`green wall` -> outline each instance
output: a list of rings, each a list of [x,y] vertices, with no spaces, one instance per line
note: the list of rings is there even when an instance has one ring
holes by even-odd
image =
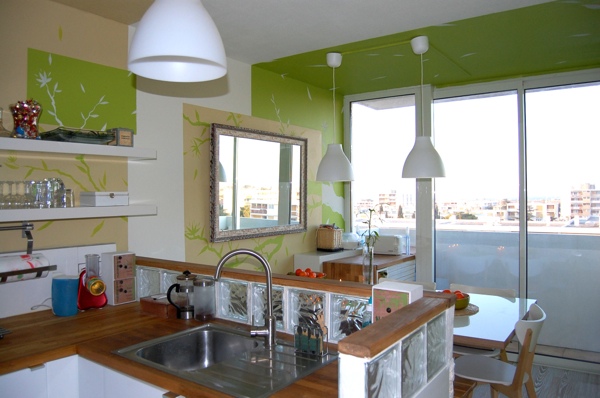
[[[324,154],[328,144],[333,143],[343,143],[343,120],[342,116],[343,100],[342,96],[336,95],[336,130],[334,135],[333,128],[333,103],[332,92],[271,72],[253,66],[251,79],[252,87],[252,116],[277,121],[284,125],[295,125],[321,131],[322,135],[322,154]],[[334,206],[323,199],[322,204],[322,223],[334,223],[343,229],[344,225],[343,210]],[[321,196],[323,185],[328,183],[315,182],[316,175],[308,175],[308,193]],[[343,197],[343,183],[333,183],[331,186],[336,196]]]

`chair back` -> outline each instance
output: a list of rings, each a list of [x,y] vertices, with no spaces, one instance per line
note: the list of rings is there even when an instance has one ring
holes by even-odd
[[[532,329],[532,335],[529,344],[528,351],[533,352],[537,344],[538,337],[544,322],[546,318],[546,314],[540,306],[536,304],[531,304],[529,311],[528,319],[516,321],[515,332],[521,345],[525,344],[526,333],[528,329]]]
[[[492,295],[498,296],[506,298],[513,299],[517,297],[517,292],[513,289],[508,289],[492,288],[473,286],[465,285],[461,284],[451,283],[450,286],[450,290],[454,291],[459,290],[462,292],[479,294]]]

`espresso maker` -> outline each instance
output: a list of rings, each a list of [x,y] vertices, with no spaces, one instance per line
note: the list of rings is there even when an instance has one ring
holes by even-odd
[[[170,286],[167,292],[167,298],[170,304],[172,304],[177,310],[177,318],[182,319],[194,319],[194,307],[193,303],[194,287],[194,281],[196,275],[187,270],[176,277],[177,283]],[[175,290],[176,294],[172,295],[172,290]]]

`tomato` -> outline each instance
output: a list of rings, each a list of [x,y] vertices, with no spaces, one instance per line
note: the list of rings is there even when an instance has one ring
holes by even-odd
[[[462,294],[463,293],[459,290],[454,291],[454,294],[460,294],[458,293]]]
[[[311,272],[306,274],[311,278],[316,278],[317,276],[318,275],[314,272]]]
[[[305,277],[307,276],[306,272],[301,270],[300,271],[300,272],[298,276]]]
[[[309,274],[313,272],[311,268],[307,268],[303,271],[308,274]]]
[[[457,299],[461,299],[465,298],[464,294],[460,292],[456,293],[455,294]]]
[[[452,291],[448,289],[446,289],[442,291],[444,292],[442,293],[452,293]]]
[[[321,272],[317,272],[316,275],[317,278],[324,278],[325,276],[325,274]]]

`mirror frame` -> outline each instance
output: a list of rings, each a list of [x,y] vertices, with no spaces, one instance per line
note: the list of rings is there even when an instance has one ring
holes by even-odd
[[[210,191],[210,208],[211,242],[218,242],[294,233],[307,232],[307,152],[308,142],[306,138],[287,136],[282,134],[220,124],[212,123],[211,128],[211,158]],[[260,140],[300,146],[300,209],[299,214],[300,220],[298,224],[290,224],[259,228],[250,228],[235,230],[219,230],[219,223],[219,144],[219,139],[221,135]]]

